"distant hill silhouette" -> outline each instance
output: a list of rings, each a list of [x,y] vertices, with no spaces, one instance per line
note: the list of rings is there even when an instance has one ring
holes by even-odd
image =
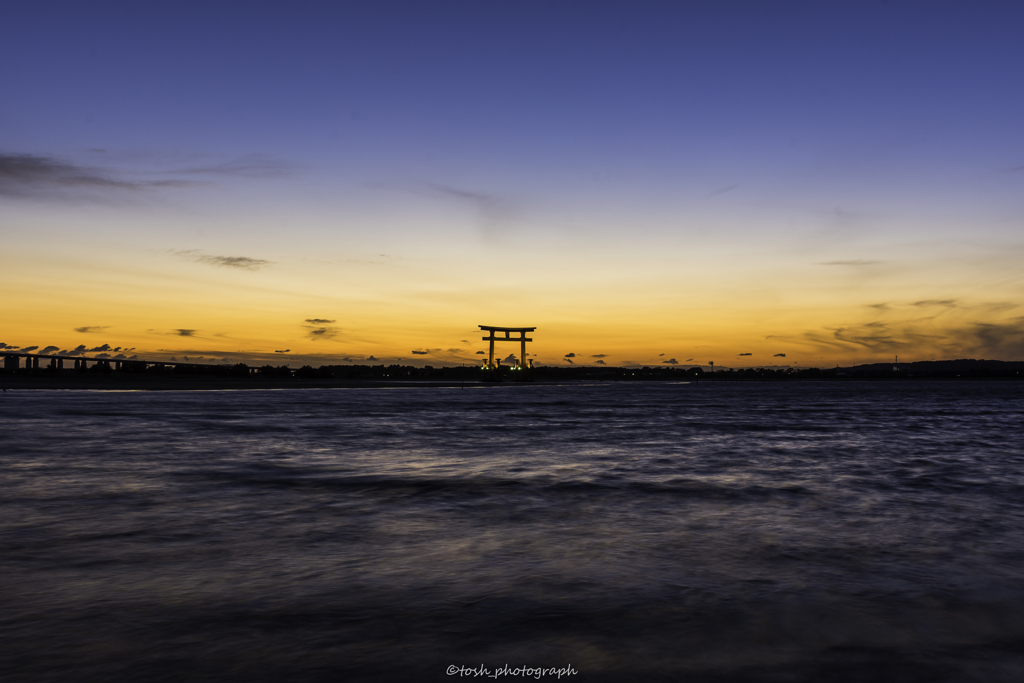
[[[1024,370],[1024,361],[1007,361],[980,359],[958,359],[954,360],[899,362],[898,367],[894,362],[865,364],[849,367],[832,369],[828,372],[838,375],[869,377],[899,376],[914,377],[1011,377],[1020,375]]]
[[[1008,361],[977,359],[958,359],[954,360],[899,362],[900,369],[908,369],[938,371],[983,368],[992,369],[1019,369],[1024,368],[1024,361]],[[855,370],[870,370],[893,369],[894,363],[877,363],[852,366],[846,369]]]

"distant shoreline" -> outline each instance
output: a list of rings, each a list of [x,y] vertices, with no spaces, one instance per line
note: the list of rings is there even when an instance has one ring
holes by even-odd
[[[256,390],[379,387],[448,387],[477,386],[491,384],[477,381],[389,381],[361,380],[256,378],[178,377],[154,378],[127,375],[123,377],[83,377],[79,378],[53,377],[0,377],[0,389],[11,390],[110,390],[114,391],[211,390]]]
[[[183,391],[314,389],[366,388],[455,388],[554,385],[570,383],[575,384],[586,384],[609,383],[590,380],[541,381],[528,383],[514,382],[487,382],[476,380],[389,380],[269,378],[168,377],[160,378],[127,375],[123,377],[87,377],[75,378],[38,376],[20,377],[0,377],[0,389],[8,391],[17,390],[98,390],[121,391]]]
[[[546,380],[531,382],[487,382],[476,380],[438,380],[312,379],[300,378],[164,377],[159,378],[134,375],[91,377],[52,377],[40,376],[12,376],[0,377],[0,387],[3,391],[48,390],[119,391],[213,391],[311,389],[384,388],[468,388],[534,386],[635,384],[710,384],[819,383],[880,382],[884,383],[971,382],[994,382],[1021,381],[1014,377],[913,377],[886,378],[872,377],[835,377],[776,379],[714,377],[688,378],[658,378],[627,380],[589,378]]]

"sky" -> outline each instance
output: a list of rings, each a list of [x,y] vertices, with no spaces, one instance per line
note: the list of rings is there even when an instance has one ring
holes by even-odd
[[[843,2],[378,2],[61,2],[4,4],[0,58],[0,345],[142,358],[306,365],[378,362],[423,365],[477,363],[488,348],[477,325],[537,327],[527,351],[541,364],[807,366],[962,358],[1024,360],[1024,5],[1014,2],[873,1]]]

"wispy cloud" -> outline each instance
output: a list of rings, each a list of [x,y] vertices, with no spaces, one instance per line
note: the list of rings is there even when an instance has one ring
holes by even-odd
[[[1024,357],[1024,316],[999,323],[978,322],[964,328],[953,331],[951,335],[955,341],[968,351],[969,355],[994,359],[1019,359]]]
[[[667,364],[676,365],[678,364],[678,362],[675,358],[672,358],[662,361],[663,364]]]
[[[438,194],[470,203],[477,208],[483,218],[490,220],[503,220],[510,217],[511,209],[507,200],[497,195],[478,191],[464,189],[436,183],[426,183],[428,187]]]
[[[456,202],[468,207],[476,213],[480,236],[487,241],[498,240],[504,236],[508,225],[516,220],[522,212],[519,203],[509,197],[489,192],[464,188],[436,182],[422,182],[402,183],[391,182],[387,183],[377,183],[372,186],[382,189],[402,191]]]
[[[738,183],[726,186],[720,187],[713,190],[707,194],[707,198],[711,198],[716,196],[722,194],[729,192],[738,188],[739,187]]]
[[[48,198],[63,199],[87,197],[89,193],[134,192],[195,185],[195,181],[179,180],[139,181],[120,178],[108,170],[66,162],[51,156],[24,154],[0,153],[0,196],[19,198]]]
[[[109,329],[109,326],[84,326],[82,327],[73,328],[75,332],[84,333],[95,333],[100,332],[104,330]]]
[[[340,331],[339,328],[332,326],[336,321],[331,319],[317,318],[305,319],[303,326],[306,328],[307,338],[316,341],[336,338]]]
[[[177,328],[169,330],[147,329],[146,332],[150,334],[173,336],[192,337],[200,330],[185,328]]]
[[[878,265],[882,263],[881,261],[873,260],[853,259],[855,260],[838,260],[821,262],[817,265],[836,266],[844,266],[861,267],[865,266]]]
[[[849,355],[863,353],[880,356],[898,353],[901,357],[934,358],[983,358],[1013,360],[1024,358],[1024,316],[1003,319],[1001,315],[1018,307],[1004,302],[989,302],[973,303],[952,299],[934,298],[899,304],[873,305],[867,308],[876,312],[876,319],[860,322],[853,322],[821,330],[808,330],[797,336],[780,337],[790,344],[797,344],[820,353]]]
[[[978,308],[992,314],[1008,311],[1019,307],[1020,305],[1012,302],[993,302],[980,305]]]
[[[246,270],[253,271],[272,265],[273,261],[243,256],[230,256],[206,254],[199,250],[171,250],[170,253],[188,260],[209,265]]]
[[[887,325],[878,321],[863,324],[859,326],[837,328],[833,332],[834,339],[840,342],[876,351],[885,351],[898,350],[906,347],[910,343],[907,339],[902,339]]]
[[[308,330],[307,337],[314,341],[327,339],[331,339],[337,336],[338,332],[337,328],[327,327],[322,327],[318,328],[315,328]]]
[[[254,178],[282,178],[291,174],[293,167],[279,160],[269,158],[256,154],[251,154],[232,160],[219,163],[182,168],[174,172],[180,174],[214,176],[224,176]]]

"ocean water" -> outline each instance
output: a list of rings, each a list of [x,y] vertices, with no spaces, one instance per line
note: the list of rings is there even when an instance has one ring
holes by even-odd
[[[809,383],[643,384],[160,392],[10,391],[0,395],[0,678],[4,681],[432,681],[474,678],[466,667],[484,667],[495,680],[654,681],[1024,681],[1024,385],[1017,383]]]

